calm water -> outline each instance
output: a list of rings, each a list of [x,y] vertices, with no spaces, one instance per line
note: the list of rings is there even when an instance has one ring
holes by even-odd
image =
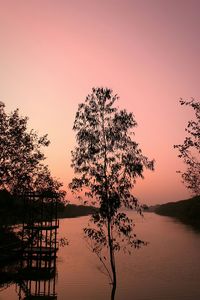
[[[190,228],[167,217],[163,217],[150,213],[146,213],[143,219],[133,213],[136,223],[135,230],[139,237],[150,242],[148,246],[138,250],[134,250],[131,255],[120,253],[117,257],[117,261],[118,283],[116,296],[116,300],[196,300],[200,299],[200,288],[199,284],[200,276],[200,233],[195,232]],[[59,249],[57,265],[58,273],[56,281],[56,290],[59,300],[81,300],[85,299],[90,300],[105,300],[110,298],[110,287],[107,277],[101,271],[101,265],[96,256],[89,251],[85,242],[82,238],[82,229],[87,223],[88,217],[81,217],[81,218],[61,220],[59,234],[67,237],[70,243],[69,246]],[[13,284],[5,290],[0,293],[0,300],[14,300],[19,299],[16,293],[16,286]]]

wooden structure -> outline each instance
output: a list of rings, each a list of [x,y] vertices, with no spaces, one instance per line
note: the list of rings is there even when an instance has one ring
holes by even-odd
[[[57,299],[55,288],[56,266],[56,254],[58,249],[57,234],[57,230],[59,226],[59,221],[57,217],[57,194],[47,193],[31,193],[24,196],[24,218],[22,230],[22,254],[21,267],[18,275],[19,283],[18,281],[19,291],[19,299],[27,300],[30,299]]]

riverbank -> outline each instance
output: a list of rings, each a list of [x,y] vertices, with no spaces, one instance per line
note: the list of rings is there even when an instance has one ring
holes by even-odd
[[[58,211],[58,218],[73,218],[83,216],[90,215],[96,212],[98,210],[95,207],[91,206],[78,205],[72,204],[68,204]]]
[[[59,219],[68,218],[72,218],[84,216],[93,214],[97,209],[95,207],[89,206],[70,204],[66,205],[58,208],[58,217]],[[0,211],[0,226],[5,225],[13,225],[22,223],[23,219],[23,209],[20,207],[13,206],[15,207],[10,207],[9,209],[5,208],[1,208]]]
[[[10,194],[10,193],[5,190],[0,190],[0,226],[8,225],[12,225],[22,223],[24,218],[24,205],[23,200],[19,198],[17,199]],[[89,206],[80,205],[72,204],[65,204],[62,202],[58,202],[57,207],[57,214],[58,218],[71,218],[89,215],[94,213],[97,209],[95,207]],[[46,203],[48,209],[48,202],[47,204]]]
[[[192,198],[175,202],[171,202],[160,205],[153,206],[149,207],[149,211],[152,211],[159,215],[168,216],[175,218],[186,224],[190,225],[200,230],[200,196],[197,196]]]

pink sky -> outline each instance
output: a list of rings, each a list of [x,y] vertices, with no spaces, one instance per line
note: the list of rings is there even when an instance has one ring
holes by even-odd
[[[120,96],[119,107],[133,112],[138,123],[136,137],[145,155],[156,160],[156,171],[145,173],[145,180],[140,180],[136,186],[135,193],[141,201],[150,204],[159,203],[187,198],[189,194],[175,170],[185,167],[177,157],[177,152],[172,146],[183,141],[185,134],[184,129],[188,121],[193,115],[190,110],[179,105],[179,97],[200,99],[199,79],[200,65],[200,1],[190,0],[156,0],[75,0],[71,1],[63,0],[0,0],[0,100],[4,102],[8,112],[19,106],[21,114],[29,117],[30,127],[38,130],[40,135],[48,133],[51,144],[46,152],[47,160],[53,175],[61,179],[66,188],[72,177],[72,171],[70,167],[71,151],[76,141],[72,129],[74,118],[78,103],[82,102],[94,86],[106,86],[112,88]]]

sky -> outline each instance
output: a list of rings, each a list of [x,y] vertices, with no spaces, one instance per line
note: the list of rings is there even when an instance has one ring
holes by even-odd
[[[193,98],[200,99],[199,77],[200,67],[200,0],[89,0],[0,0],[0,100],[5,103],[7,113],[19,107],[21,115],[29,117],[29,127],[38,131],[39,135],[47,133],[51,143],[46,151],[46,162],[49,166],[53,176],[60,179],[66,189],[73,176],[73,172],[70,166],[71,160],[71,152],[75,145],[75,134],[72,129],[76,111],[79,103],[83,102],[93,87],[108,87],[119,95],[118,106],[134,113],[138,126],[135,131],[135,138],[146,156],[156,161],[154,172],[145,172],[145,179],[138,181],[133,192],[141,202],[149,205],[188,198],[190,194],[181,182],[180,175],[175,172],[185,168],[172,145],[182,143],[185,136],[185,128],[189,119],[193,118],[193,112],[187,107],[180,106],[179,101],[180,97],[187,99]],[[74,203],[72,196],[68,192],[68,199]]]

